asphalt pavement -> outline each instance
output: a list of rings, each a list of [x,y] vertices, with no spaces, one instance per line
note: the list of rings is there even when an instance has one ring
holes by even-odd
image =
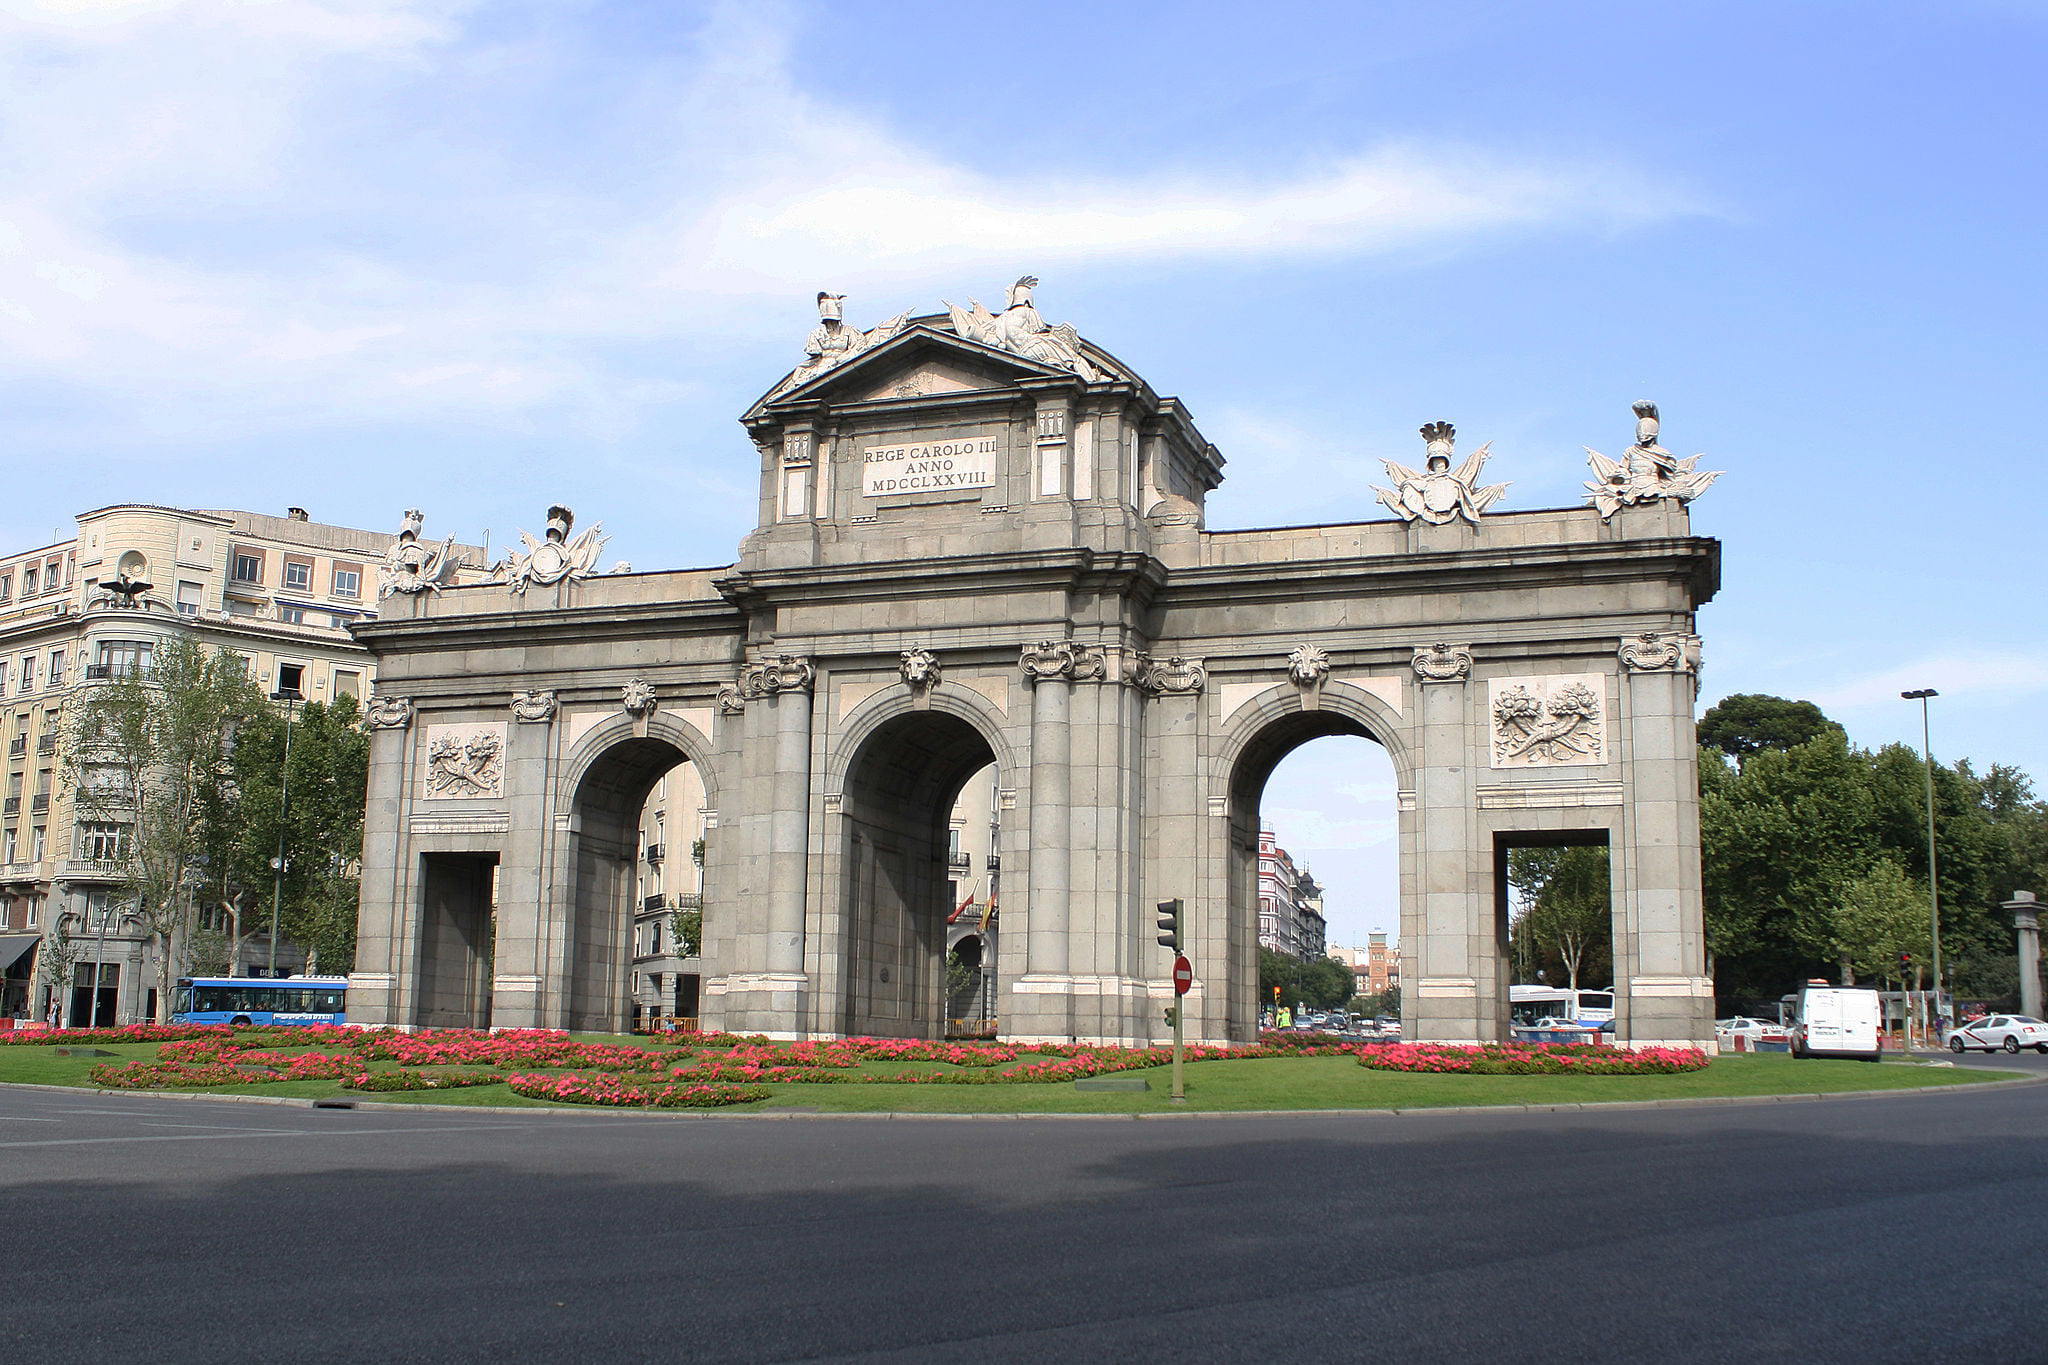
[[[0,1089],[0,1232],[9,1248],[0,1362],[208,1362],[672,1360],[1249,1361],[1839,1361],[2048,1360],[2040,1223],[2048,1207],[2048,1084],[1874,1098],[1635,1110],[1169,1119],[754,1118],[347,1110]]]

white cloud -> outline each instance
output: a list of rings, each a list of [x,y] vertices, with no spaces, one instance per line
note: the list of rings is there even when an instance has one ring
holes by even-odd
[[[1896,707],[1901,691],[1932,687],[1948,697],[2007,698],[2048,693],[2048,654],[2000,652],[1973,655],[1961,653],[1936,655],[1839,684],[1816,694],[1812,699],[1825,710],[1854,710],[1867,707]]]
[[[544,124],[564,86],[589,91],[573,55],[536,44],[505,60],[459,0],[0,0],[0,344],[18,375],[117,398],[101,406],[160,423],[230,428],[459,411],[510,424],[535,411],[580,411],[593,427],[630,423],[632,411],[676,398],[680,385],[625,377],[613,351],[657,341],[676,350],[673,374],[724,347],[767,343],[790,326],[787,308],[734,309],[737,299],[788,301],[826,282],[899,306],[933,306],[940,290],[992,294],[1017,271],[1103,261],[1190,262],[1358,252],[1557,223],[1612,224],[1661,197],[1614,192],[1629,176],[1607,165],[1522,163],[1465,149],[1393,146],[1256,177],[1232,168],[1106,178],[1051,166],[973,166],[937,153],[909,133],[815,93],[792,73],[785,36],[796,21],[774,6],[717,7],[684,65],[671,71],[654,58],[613,81],[621,143],[603,148],[530,146],[519,133]],[[466,102],[482,98],[524,117],[465,120]]]

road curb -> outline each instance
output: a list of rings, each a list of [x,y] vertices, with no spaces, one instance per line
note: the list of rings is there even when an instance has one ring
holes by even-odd
[[[1986,1081],[1912,1088],[1542,1104],[1518,1103],[1407,1108],[1365,1108],[1234,1111],[1169,1111],[1154,1113],[935,1113],[908,1111],[846,1112],[775,1110],[742,1112],[647,1109],[596,1105],[475,1106],[298,1097],[80,1087],[22,1082],[0,1082],[0,1090],[22,1090],[111,1097],[147,1097],[194,1101],[338,1109],[337,1099],[353,1110],[460,1115],[469,1114],[744,1121],[1031,1121],[1040,1120],[1093,1122],[1231,1120],[1351,1116],[1419,1118],[1438,1115],[1516,1114],[1671,1109],[1978,1093],[2010,1086],[2048,1083],[2048,1075],[1977,1066],[1972,1072],[1988,1073]]]

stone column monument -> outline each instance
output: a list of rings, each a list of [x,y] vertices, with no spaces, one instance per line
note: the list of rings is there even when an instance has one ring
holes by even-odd
[[[2040,1019],[2043,1006],[2043,993],[2040,966],[2040,948],[2038,906],[2035,894],[2031,891],[2019,890],[2001,907],[2013,916],[2017,936],[2020,1007],[2021,1013]]]

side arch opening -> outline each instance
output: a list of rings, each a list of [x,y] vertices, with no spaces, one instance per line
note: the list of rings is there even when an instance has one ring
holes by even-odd
[[[847,1035],[937,1039],[946,1032],[952,996],[966,1001],[971,992],[949,990],[948,948],[971,934],[979,940],[975,996],[992,999],[995,925],[995,752],[974,724],[936,709],[900,715],[883,722],[863,741],[848,767],[843,787],[845,958],[841,1027]],[[977,907],[983,910],[971,926],[961,921]]]

